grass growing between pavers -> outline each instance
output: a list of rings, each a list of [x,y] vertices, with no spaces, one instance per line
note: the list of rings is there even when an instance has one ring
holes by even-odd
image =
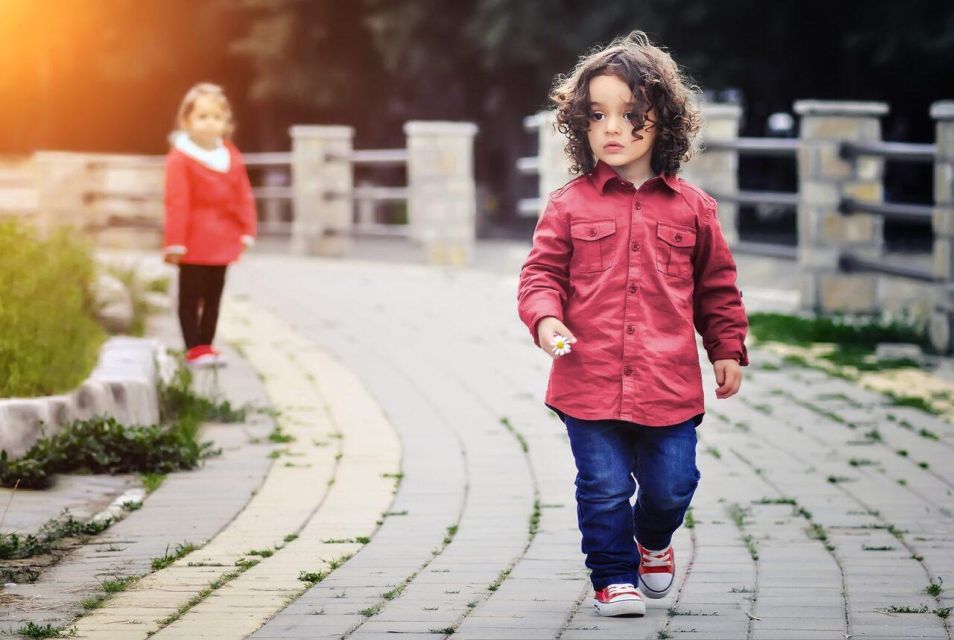
[[[0,568],[0,578],[3,582],[26,583],[33,583],[37,581],[42,570],[56,563],[71,550],[88,542],[91,537],[98,535],[114,524],[114,519],[110,518],[80,523],[65,509],[60,516],[49,520],[34,534],[20,535],[16,533],[0,534],[0,559],[7,561]]]
[[[49,624],[42,626],[37,625],[31,621],[26,625],[17,629],[16,633],[27,638],[35,638],[39,639],[46,638],[57,638],[70,637],[75,635],[75,631],[67,627],[54,627]]]

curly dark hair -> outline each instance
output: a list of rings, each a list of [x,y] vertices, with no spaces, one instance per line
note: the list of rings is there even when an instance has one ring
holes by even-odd
[[[633,31],[629,35],[617,38],[605,47],[598,47],[582,57],[571,73],[557,77],[549,98],[555,104],[557,129],[569,138],[565,150],[573,163],[571,170],[574,174],[591,172],[596,163],[587,136],[590,115],[589,84],[592,78],[603,75],[612,75],[627,83],[636,99],[633,135],[639,139],[649,110],[655,108],[657,136],[652,150],[651,167],[655,173],[676,174],[682,163],[691,159],[694,152],[692,143],[701,126],[701,116],[696,105],[700,92],[667,52],[651,43],[643,31]]]

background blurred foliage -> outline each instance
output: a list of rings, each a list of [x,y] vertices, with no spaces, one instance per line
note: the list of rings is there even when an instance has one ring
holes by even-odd
[[[766,115],[790,107],[799,98],[885,100],[892,106],[884,127],[887,139],[932,140],[929,103],[954,96],[954,9],[949,1],[724,0],[355,0],[344,2],[329,0],[85,0],[76,4],[52,0],[2,0],[0,8],[0,153],[24,153],[43,148],[161,153],[179,99],[189,85],[203,78],[225,84],[239,118],[238,145],[249,150],[287,149],[287,127],[295,123],[337,123],[357,126],[357,146],[399,146],[403,140],[402,123],[411,118],[462,119],[479,123],[477,166],[479,179],[505,200],[516,188],[512,161],[529,150],[520,119],[546,105],[547,91],[555,75],[570,70],[580,53],[638,27],[668,48],[702,88],[716,92],[729,88],[740,90],[745,111],[743,134],[763,135]]]

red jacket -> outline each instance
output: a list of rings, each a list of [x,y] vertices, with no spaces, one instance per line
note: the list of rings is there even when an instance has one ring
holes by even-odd
[[[183,254],[180,262],[188,264],[225,265],[235,261],[243,250],[243,235],[253,239],[256,235],[256,209],[251,187],[245,166],[240,153],[233,144],[225,142],[231,159],[228,172],[216,171],[174,147],[167,156],[165,168],[165,229],[164,244],[166,252]]]
[[[740,291],[736,288],[736,266],[721,230],[714,198],[678,177],[665,175],[649,179],[637,190],[601,161],[591,174],[583,175],[551,194],[547,208],[537,224],[532,249],[521,271],[518,293],[518,313],[537,342],[537,324],[546,315],[561,319],[577,339],[570,353],[554,360],[545,402],[555,410],[583,420],[615,419],[651,426],[669,426],[694,418],[698,426],[704,412],[704,397],[694,328],[700,332],[709,360],[732,359],[749,364],[744,342],[748,325]]]

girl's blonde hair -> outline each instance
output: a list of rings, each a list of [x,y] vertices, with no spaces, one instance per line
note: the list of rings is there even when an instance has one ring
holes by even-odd
[[[231,106],[221,86],[206,82],[196,84],[189,89],[179,106],[173,136],[182,128],[182,124],[192,112],[198,99],[203,96],[209,96],[218,100],[226,113],[227,122],[223,136],[226,140],[230,140],[235,128],[235,123]]]

